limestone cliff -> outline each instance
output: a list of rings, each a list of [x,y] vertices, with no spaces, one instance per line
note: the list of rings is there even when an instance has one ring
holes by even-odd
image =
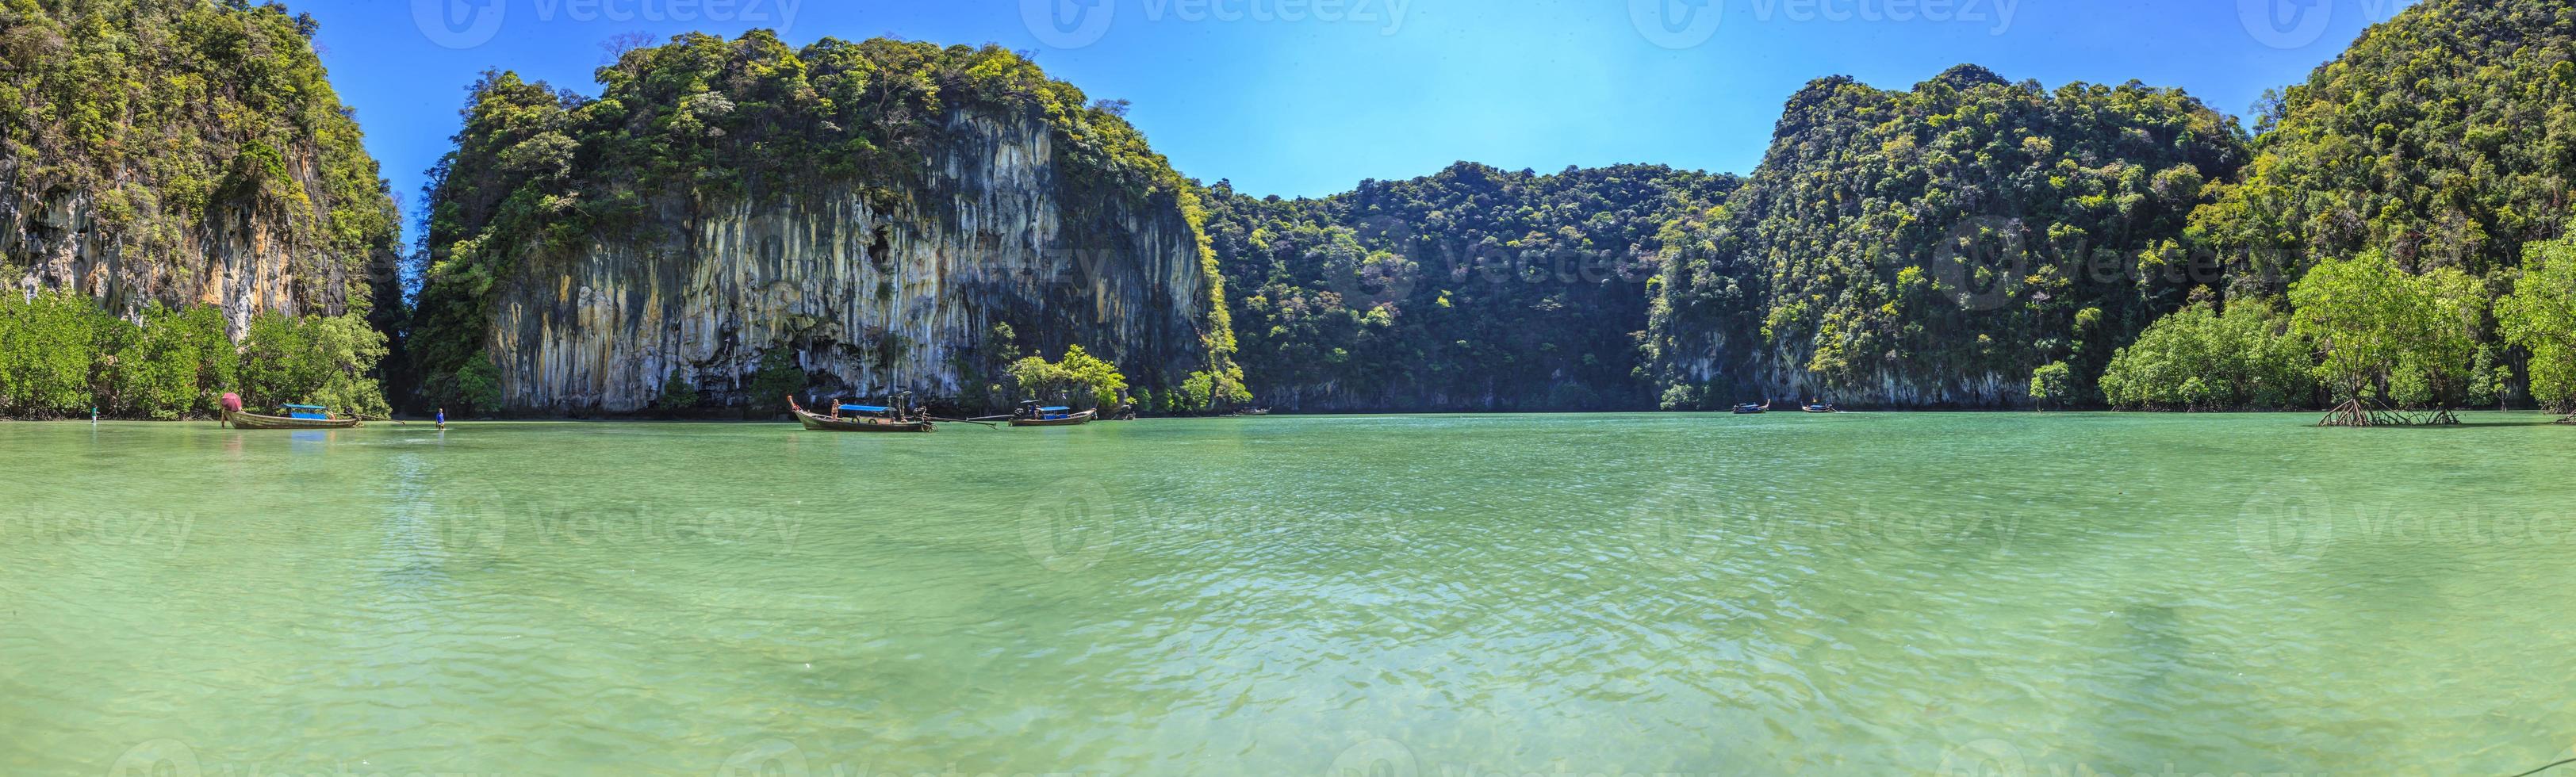
[[[129,315],[154,302],[171,307],[206,305],[221,309],[229,331],[239,336],[255,315],[268,311],[296,315],[342,315],[370,299],[373,285],[390,281],[394,261],[388,234],[377,248],[345,255],[300,236],[285,215],[227,205],[201,219],[180,219],[159,227],[177,238],[164,246],[150,246],[138,241],[127,225],[102,215],[97,193],[77,190],[32,191],[0,186],[0,256],[9,269],[5,281],[22,294],[44,289],[64,289],[98,300],[112,311]],[[0,159],[0,181],[13,179],[12,163]]]
[[[1206,407],[1235,376],[1221,286],[1206,247],[1196,189],[1147,148],[1115,103],[1092,103],[1009,51],[880,40],[853,43],[828,39],[798,50],[760,30],[733,41],[690,34],[602,69],[602,96],[584,99],[498,73],[478,85],[458,146],[439,171],[414,336],[420,400],[530,416],[694,411],[775,405],[786,390],[817,398],[905,392],[976,409],[1009,405],[998,377],[1020,356],[1059,357],[1074,344],[1117,365],[1160,408]]]
[[[491,345],[509,408],[530,413],[633,412],[650,406],[674,376],[709,394],[744,402],[775,399],[743,395],[765,353],[790,350],[818,396],[874,394],[893,387],[951,399],[979,391],[1012,349],[1057,355],[1076,343],[1160,387],[1206,366],[1209,293],[1194,229],[1173,200],[1135,211],[1108,211],[1071,201],[1045,125],[1030,119],[1005,120],[959,112],[949,122],[960,141],[942,148],[929,164],[927,187],[879,204],[853,186],[711,204],[669,216],[688,225],[679,239],[647,243],[593,242],[561,264],[530,269],[506,282],[495,311]],[[996,323],[1020,334],[1019,342],[995,342]]]

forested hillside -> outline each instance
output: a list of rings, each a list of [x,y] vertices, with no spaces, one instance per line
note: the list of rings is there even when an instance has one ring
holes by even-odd
[[[0,296],[0,414],[36,417],[85,413],[94,406],[112,415],[171,417],[211,411],[215,394],[242,387],[232,369],[267,370],[259,348],[233,354],[233,338],[284,344],[290,329],[352,337],[347,357],[301,379],[245,389],[255,403],[330,398],[348,408],[382,410],[368,371],[398,308],[393,266],[397,244],[396,215],[376,164],[362,148],[357,121],[335,94],[310,41],[317,24],[280,6],[206,0],[8,0],[0,3],[0,277],[17,293]],[[326,372],[337,388],[320,388]]]
[[[2485,278],[2518,264],[2526,244],[2559,236],[2576,207],[2576,60],[2576,5],[2530,0],[2428,0],[2373,28],[2337,59],[2318,68],[2306,82],[2275,93],[2257,119],[2256,157],[2241,185],[2219,185],[2220,198],[2192,218],[2193,237],[2229,258],[2239,292],[2276,295],[2315,261],[2382,249],[2408,268],[2452,267]]]
[[[1637,367],[1662,224],[1709,205],[1735,187],[1737,179],[1641,164],[1540,175],[1462,163],[1434,175],[1408,181],[1366,181],[1354,191],[1319,199],[1254,199],[1221,182],[1210,193],[1211,235],[1230,287],[1247,379],[1255,395],[1281,408],[1315,412],[1379,410],[1530,411],[1650,409],[1654,398]]]
[[[1817,80],[1790,98],[1764,162],[1722,208],[1674,224],[1653,317],[1652,364],[1665,407],[1706,408],[1768,397],[1894,407],[2014,406],[2026,403],[2033,376],[2047,367],[2067,392],[2097,396],[2088,386],[2114,352],[2154,319],[2183,304],[2196,281],[2215,280],[2214,268],[2197,268],[2179,245],[2189,214],[2212,198],[2210,184],[2231,181],[2247,158],[2244,138],[2230,121],[2180,90],[2121,85],[2011,83],[1980,67],[1960,66],[1905,91],[1879,90],[1842,77]]]
[[[2576,5],[2532,0],[2427,0],[2370,29],[2354,46],[2298,84],[2272,95],[2257,121],[2256,154],[2241,183],[2214,185],[2217,200],[2193,214],[2188,240],[2196,251],[2225,263],[2227,318],[2250,323],[2269,315],[2244,309],[2285,311],[2270,324],[2236,331],[2323,357],[2313,364],[2323,396],[2292,398],[2288,406],[2357,399],[2372,407],[2489,406],[2532,399],[2561,408],[2576,404],[2564,360],[2569,292],[2564,266],[2542,267],[2526,256],[2564,255],[2567,246],[2548,242],[2567,234],[2576,204]],[[2227,349],[2208,349],[2211,315],[2200,310],[2158,326],[2166,332],[2131,349],[2114,369],[2112,403],[2125,407],[2217,409],[2268,407],[2278,369],[2244,370]]]

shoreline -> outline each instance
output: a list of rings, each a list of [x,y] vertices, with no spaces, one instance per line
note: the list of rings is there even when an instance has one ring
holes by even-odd
[[[2113,409],[2025,410],[1957,408],[1923,408],[1919,409],[1848,410],[1830,414],[1809,414],[1794,410],[1777,410],[1758,415],[1808,416],[1813,415],[1874,416],[1921,415],[2134,416],[2159,417],[2289,415],[2325,414],[2327,409],[2188,411],[2119,410]],[[1593,411],[1401,411],[1332,413],[1297,413],[1275,412],[1266,415],[1144,416],[1133,420],[1217,420],[1271,418],[1394,418],[1417,417],[1694,416],[1737,416],[1728,411],[1599,410]],[[546,416],[449,418],[446,425],[577,423],[746,425],[794,424],[796,419],[783,415],[773,419],[736,419]],[[2563,420],[2572,416],[2535,408],[2451,410],[2465,417],[2532,416]],[[221,421],[216,417],[165,419],[101,416],[94,422],[129,424],[213,424]],[[89,418],[30,418],[0,417],[0,424],[62,424],[93,423]],[[391,419],[365,421],[370,426],[435,425],[435,418],[397,416]],[[1124,421],[1101,421],[1110,425]]]

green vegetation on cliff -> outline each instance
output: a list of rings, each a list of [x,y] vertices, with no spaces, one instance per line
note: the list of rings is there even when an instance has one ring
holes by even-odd
[[[2380,250],[2409,270],[2449,267],[2484,278],[2518,263],[2525,243],[2557,236],[2576,207],[2568,195],[2576,163],[2576,5],[2536,0],[2427,0],[2372,28],[2338,58],[2316,69],[2307,82],[2270,96],[2258,121],[2257,156],[2240,185],[2219,185],[2220,199],[2193,216],[2192,237],[2229,259],[2235,293],[2278,294],[2316,261]]]
[[[2016,404],[2040,368],[2064,363],[2075,382],[2090,383],[2118,348],[2160,315],[2181,305],[2198,272],[2175,245],[2192,210],[2208,200],[2207,185],[2233,177],[2247,154],[2234,124],[2177,89],[2071,84],[2049,92],[2034,82],[2012,84],[1979,67],[1961,66],[1905,92],[1877,90],[1840,77],[1816,81],[1791,98],[1766,160],[1722,209],[1674,225],[1651,335],[1655,370],[1668,407],[1709,407],[1784,391],[1851,403],[1911,406]],[[2088,385],[2067,385],[2067,393],[2091,395]]]
[[[1252,390],[1272,404],[1300,410],[1593,410],[1650,408],[1653,398],[1638,374],[1638,333],[1643,332],[1660,228],[1677,214],[1699,209],[1734,188],[1737,179],[1654,166],[1620,166],[1540,175],[1461,163],[1432,176],[1404,181],[1365,181],[1357,190],[1320,199],[1254,199],[1221,182],[1210,192],[1210,234],[1232,291],[1243,362]]]
[[[814,190],[824,184],[856,185],[889,209],[923,179],[934,148],[957,139],[952,114],[1037,117],[1049,128],[1061,179],[1077,189],[1066,199],[1098,206],[1155,203],[1179,209],[1194,226],[1204,217],[1193,190],[1123,117],[1123,103],[1089,103],[1079,89],[1049,78],[1032,62],[1005,49],[874,39],[856,43],[827,38],[797,50],[763,29],[732,40],[687,33],[662,46],[633,50],[597,72],[601,93],[590,98],[496,71],[476,85],[453,151],[434,172],[429,222],[417,258],[424,280],[415,327],[415,360],[426,398],[454,404],[464,399],[452,376],[482,361],[496,290],[524,265],[558,259],[592,241],[650,242],[652,229],[680,230],[686,223],[656,209]],[[1216,304],[1201,346],[1213,354],[1205,374],[1233,382],[1227,355],[1232,346],[1213,258],[1201,247],[1202,275]]]
[[[195,277],[211,272],[209,248],[198,243],[228,220],[258,223],[293,263],[304,313],[341,311],[321,302],[345,298],[345,311],[369,311],[370,291],[391,289],[386,266],[398,243],[394,206],[349,109],[339,101],[310,42],[315,22],[275,4],[252,6],[242,0],[5,0],[0,7],[0,188],[0,207],[19,219],[35,198],[81,200],[125,264],[164,266],[168,276]],[[184,289],[156,289],[135,298],[104,300],[128,311],[151,302],[182,306],[201,300],[176,296]],[[31,260],[26,256],[0,256],[0,269]],[[338,279],[346,288],[311,288],[322,279]]]

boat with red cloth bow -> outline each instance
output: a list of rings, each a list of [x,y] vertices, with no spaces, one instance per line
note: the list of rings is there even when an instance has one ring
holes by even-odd
[[[355,428],[361,424],[360,419],[353,417],[333,418],[323,406],[288,404],[280,408],[287,415],[275,416],[243,412],[241,401],[237,395],[227,393],[223,398],[223,423],[235,429],[252,430],[314,430]]]

